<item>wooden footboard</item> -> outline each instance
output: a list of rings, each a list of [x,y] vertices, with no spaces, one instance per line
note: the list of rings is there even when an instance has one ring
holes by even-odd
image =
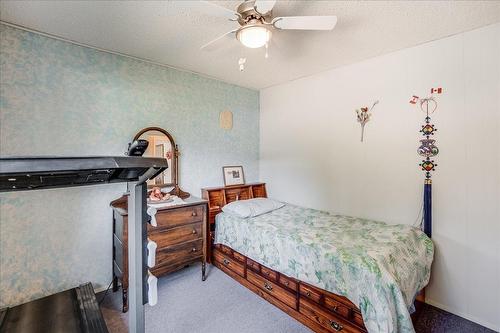
[[[268,301],[311,329],[315,332],[343,332],[352,333],[367,332],[363,320],[360,310],[346,298],[289,277],[268,268],[235,251],[228,247],[220,244],[215,244],[212,253],[212,263],[217,267],[244,286]]]

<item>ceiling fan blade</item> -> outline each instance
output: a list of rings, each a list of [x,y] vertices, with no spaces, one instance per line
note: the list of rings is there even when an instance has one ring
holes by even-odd
[[[272,22],[274,26],[279,29],[292,30],[332,30],[335,26],[337,22],[337,16],[291,16],[289,17],[276,17]]]
[[[236,21],[240,16],[240,14],[234,11],[207,1],[197,1],[199,2],[195,2],[196,6],[196,10],[197,9],[204,12],[208,15],[222,17],[229,19],[227,20]]]
[[[255,10],[259,13],[263,15],[264,15],[271,11],[275,5],[276,4],[276,0],[256,0],[254,6]]]
[[[231,38],[231,39],[235,40],[235,38],[234,34],[236,33],[237,29],[230,31],[207,43],[203,45],[200,49],[206,51],[212,51],[219,47],[222,43]]]

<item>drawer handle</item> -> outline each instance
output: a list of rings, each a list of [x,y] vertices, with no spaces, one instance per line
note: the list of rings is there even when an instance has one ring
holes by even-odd
[[[225,258],[224,257],[223,262],[225,265],[229,265],[230,261]]]
[[[192,234],[196,234],[197,233],[196,229],[193,229],[192,232]]]
[[[286,281],[283,283],[287,286],[289,286],[289,282],[287,281]]]
[[[268,276],[270,275],[270,272],[268,272],[264,273]]]
[[[330,325],[333,329],[337,331],[341,331],[343,328],[343,326],[338,323],[334,321],[330,320]]]
[[[264,284],[264,288],[268,290],[268,291],[272,291],[272,289],[273,289],[271,285],[270,286],[267,282]]]
[[[338,312],[338,306],[334,305],[336,306],[333,306],[332,311],[334,312]]]
[[[311,295],[310,291],[306,291],[306,296],[311,297]]]
[[[192,248],[192,252],[196,252],[196,248]]]
[[[193,218],[195,216],[197,216],[197,214],[194,210],[192,213]]]

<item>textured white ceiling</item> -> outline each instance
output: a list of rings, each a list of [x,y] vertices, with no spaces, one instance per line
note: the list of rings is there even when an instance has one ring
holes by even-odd
[[[242,86],[259,89],[396,50],[412,46],[500,21],[500,1],[278,1],[274,11],[275,16],[300,15],[338,15],[338,25],[333,31],[325,32],[297,31],[274,31],[270,48],[270,57],[265,60],[263,49],[252,50],[243,47],[235,40],[230,40],[217,50],[210,52],[199,50],[201,45],[238,26],[236,23],[209,16],[200,11],[196,1],[15,1],[1,0],[0,5],[0,20],[100,48],[199,73]],[[234,10],[240,1],[213,1],[218,4]],[[238,71],[238,59],[243,56],[247,58],[245,72]]]

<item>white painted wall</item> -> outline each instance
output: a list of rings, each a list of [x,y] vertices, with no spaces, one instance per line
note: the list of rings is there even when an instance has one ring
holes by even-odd
[[[500,331],[500,35],[500,23],[487,27],[375,58],[262,90],[260,97],[261,108],[260,117],[260,178],[267,183],[270,196],[300,205],[395,223],[413,224],[417,218],[422,198],[423,174],[418,167],[420,159],[416,152],[424,115],[418,108],[408,103],[411,95],[427,96],[431,87],[444,87],[444,94],[438,96],[439,108],[432,118],[438,129],[436,137],[440,152],[436,159],[439,165],[434,175],[434,222],[433,235],[436,251],[431,282],[427,290],[427,302]],[[374,108],[372,120],[366,126],[364,143],[360,143],[360,128],[353,111],[378,99],[380,103]]]

